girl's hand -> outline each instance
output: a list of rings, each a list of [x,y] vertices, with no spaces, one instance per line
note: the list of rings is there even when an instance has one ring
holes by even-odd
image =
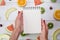
[[[40,35],[39,37],[38,35],[38,40],[48,40],[48,28],[46,24],[45,20],[41,20],[42,31]]]
[[[18,14],[18,15],[15,22],[15,27],[14,31],[13,31],[10,39],[8,40],[18,40],[19,35],[20,35],[23,30],[23,13],[19,11]]]
[[[23,11],[18,11],[18,15],[15,22],[15,28],[19,28],[21,33],[23,30]]]

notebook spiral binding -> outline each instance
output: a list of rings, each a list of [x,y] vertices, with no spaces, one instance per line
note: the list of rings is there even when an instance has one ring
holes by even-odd
[[[40,9],[40,5],[39,7],[23,7],[23,9]]]

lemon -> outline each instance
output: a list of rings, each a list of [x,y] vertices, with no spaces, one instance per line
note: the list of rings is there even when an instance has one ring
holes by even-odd
[[[60,20],[60,10],[56,10],[54,13],[54,18],[58,20]]]

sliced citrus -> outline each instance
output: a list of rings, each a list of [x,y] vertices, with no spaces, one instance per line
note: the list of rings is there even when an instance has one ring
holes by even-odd
[[[7,27],[7,31],[12,32],[14,29],[13,24],[12,24]]]
[[[60,10],[56,10],[54,13],[54,18],[58,20],[60,20]]]
[[[18,0],[18,5],[21,6],[25,6],[26,4],[26,0]]]

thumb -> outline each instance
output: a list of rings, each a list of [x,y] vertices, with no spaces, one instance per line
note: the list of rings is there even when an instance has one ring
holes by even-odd
[[[22,18],[23,14],[23,11],[18,11],[18,17],[21,18]]]

